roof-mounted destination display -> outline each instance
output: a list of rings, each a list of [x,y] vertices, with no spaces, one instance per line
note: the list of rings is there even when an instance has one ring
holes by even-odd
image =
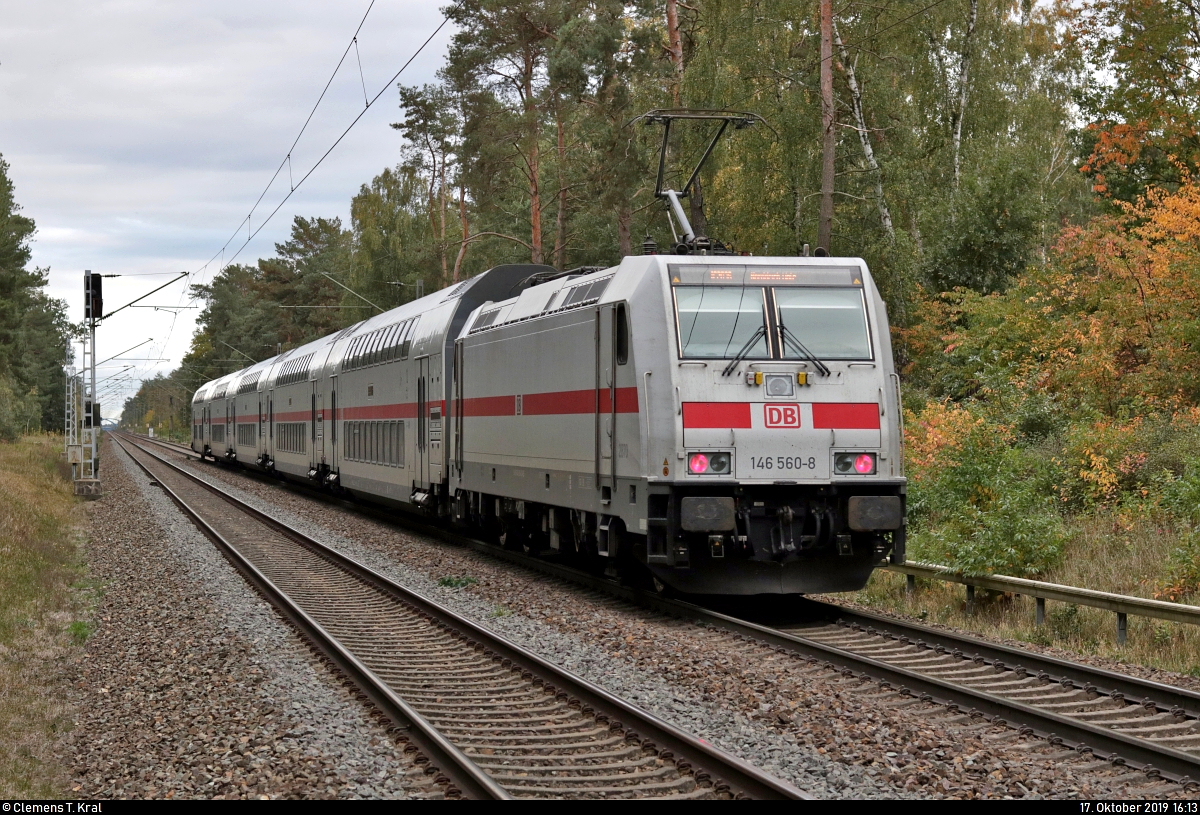
[[[864,275],[857,265],[829,267],[819,266],[795,266],[724,264],[669,264],[668,269],[672,285],[758,285],[781,286],[861,287]]]

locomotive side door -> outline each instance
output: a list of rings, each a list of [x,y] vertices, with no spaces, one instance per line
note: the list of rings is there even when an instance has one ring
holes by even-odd
[[[613,359],[612,417],[613,482],[614,496],[616,491],[616,477],[627,478],[638,478],[642,472],[640,413],[637,409],[638,380],[632,357],[632,329],[629,303],[618,303],[613,306],[612,340],[611,347]]]
[[[615,475],[613,453],[615,449],[616,417],[616,377],[614,351],[615,306],[610,304],[596,306],[595,317],[595,445],[595,466],[596,490],[608,486],[610,494],[615,486]]]

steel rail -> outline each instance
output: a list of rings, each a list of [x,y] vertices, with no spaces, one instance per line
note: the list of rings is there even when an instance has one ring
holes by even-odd
[[[981,658],[985,663],[1009,668],[1020,666],[1039,674],[1044,673],[1054,682],[1071,681],[1082,689],[1091,686],[1104,695],[1120,694],[1126,698],[1152,700],[1164,712],[1183,711],[1190,717],[1200,719],[1200,692],[1127,675],[1001,644],[988,642],[971,636],[907,623],[897,619],[821,601],[807,600],[814,610],[829,619],[876,630],[887,635],[917,637],[932,647],[939,645]]]
[[[466,632],[469,638],[482,642],[491,650],[520,669],[548,679],[554,686],[571,694],[584,706],[607,717],[614,727],[624,727],[626,722],[651,747],[672,752],[679,767],[709,777],[718,788],[726,785],[732,794],[755,799],[811,800],[812,796],[741,759],[726,753],[520,646],[507,640],[428,598],[391,580],[345,554],[323,544],[179,466],[132,442],[147,455],[291,539],[328,559],[349,573],[380,588],[450,628]]]
[[[981,713],[1023,727],[1040,737],[1080,750],[1086,750],[1185,783],[1200,776],[1200,756],[1181,751],[982,691],[958,685],[804,637],[802,634],[728,615],[712,609],[616,583],[576,569],[509,550],[408,517],[305,489],[304,494],[351,506],[373,517],[455,543],[512,563],[614,595],[642,607],[727,630],[841,669],[869,676],[935,702]],[[1200,695],[1191,691],[943,631],[805,598],[802,602],[826,620],[838,619],[876,629],[894,637],[907,636],[920,643],[971,652],[988,663],[1011,669],[1023,668],[1058,681],[1109,695],[1118,693],[1130,699],[1141,698],[1163,711],[1183,710],[1190,717],[1200,711]]]

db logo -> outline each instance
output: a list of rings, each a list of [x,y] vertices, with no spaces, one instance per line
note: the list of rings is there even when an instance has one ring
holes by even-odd
[[[769,428],[800,428],[800,420],[799,407],[795,405],[768,405],[764,405],[765,413],[765,425]]]

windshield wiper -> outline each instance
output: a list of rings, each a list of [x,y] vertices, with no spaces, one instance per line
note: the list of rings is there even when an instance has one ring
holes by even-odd
[[[831,373],[830,369],[813,354],[782,322],[780,324],[781,334],[785,342],[791,346],[792,350],[808,361],[812,362],[818,370],[822,376],[829,376]]]
[[[765,338],[766,332],[765,326],[760,325],[749,339],[732,359],[723,371],[722,376],[729,376],[737,366],[750,352],[759,339]]]

